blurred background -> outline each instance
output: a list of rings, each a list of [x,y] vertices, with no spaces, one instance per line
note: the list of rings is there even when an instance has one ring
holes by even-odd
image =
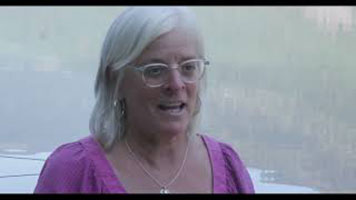
[[[211,64],[208,70],[208,87],[203,99],[203,116],[201,124],[201,131],[230,144],[237,150],[247,167],[260,170],[260,180],[264,183],[292,185],[306,187],[322,193],[356,193],[356,79],[355,55],[356,49],[356,7],[330,6],[295,7],[281,6],[256,7],[210,6],[208,7],[190,7],[197,15],[203,34],[206,48],[207,58]],[[10,161],[9,155],[25,158],[31,155],[46,155],[63,143],[75,141],[89,134],[88,122],[94,102],[94,82],[99,60],[101,46],[109,26],[125,7],[86,6],[70,7],[32,6],[30,7],[0,7],[0,108],[0,158],[0,165],[15,169],[15,165],[27,165]],[[0,167],[0,182],[7,186],[11,178],[6,176],[20,171],[7,172]],[[38,174],[40,165],[30,173]]]

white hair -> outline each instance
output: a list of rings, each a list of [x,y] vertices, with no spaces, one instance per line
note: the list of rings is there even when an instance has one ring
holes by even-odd
[[[149,44],[163,34],[168,32],[177,27],[187,28],[195,33],[198,39],[198,47],[200,56],[204,58],[203,44],[200,33],[197,29],[196,19],[193,13],[186,8],[182,7],[132,7],[125,10],[120,16],[115,19],[107,33],[101,51],[100,65],[97,73],[95,85],[95,92],[96,102],[90,120],[89,127],[91,132],[106,150],[111,148],[116,140],[120,140],[125,133],[125,128],[124,119],[120,117],[120,112],[114,102],[118,101],[121,95],[118,89],[124,74],[124,67],[136,59]],[[198,122],[200,105],[200,94],[201,88],[199,83],[197,110],[188,128],[188,132],[192,132],[196,127]],[[204,89],[206,83],[205,72],[202,80]]]

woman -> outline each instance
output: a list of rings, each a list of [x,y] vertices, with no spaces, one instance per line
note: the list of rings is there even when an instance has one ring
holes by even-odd
[[[253,185],[246,169],[235,151],[228,145],[201,134],[196,134],[195,130],[201,104],[199,95],[204,86],[206,76],[205,69],[208,62],[204,59],[203,43],[193,14],[185,8],[177,7],[134,7],[126,10],[114,21],[106,36],[101,53],[101,58],[95,86],[96,102],[90,122],[91,136],[72,143],[63,145],[55,150],[47,160],[41,172],[35,191],[37,193],[254,193]]]

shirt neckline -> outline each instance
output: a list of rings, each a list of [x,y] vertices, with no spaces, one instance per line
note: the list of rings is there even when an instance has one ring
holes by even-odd
[[[88,150],[96,169],[95,168],[97,178],[102,180],[102,182],[107,188],[110,193],[128,193],[125,189],[121,181],[118,179],[110,162],[106,157],[103,149],[97,140],[91,135],[86,138],[86,143],[92,148],[85,148]],[[218,193],[224,190],[224,186],[223,182],[225,175],[225,171],[221,169],[223,167],[220,163],[223,161],[221,156],[221,150],[219,147],[218,143],[214,142],[214,140],[205,135],[197,134],[202,139],[205,146],[208,152],[209,159],[212,171],[212,178],[213,176],[212,185],[213,183],[212,193]]]

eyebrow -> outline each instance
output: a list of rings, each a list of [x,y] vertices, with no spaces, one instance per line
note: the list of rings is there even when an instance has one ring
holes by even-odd
[[[148,64],[157,63],[167,64],[163,59],[157,58],[153,58],[149,59],[140,64],[139,66],[143,66]],[[200,57],[192,56],[185,56],[187,57],[183,57],[180,61],[179,63],[186,62],[184,61],[195,59],[200,59]]]
[[[166,64],[166,63],[163,59],[157,58],[152,58],[150,59],[149,59],[142,63],[141,65],[144,65],[154,63],[162,63]]]

